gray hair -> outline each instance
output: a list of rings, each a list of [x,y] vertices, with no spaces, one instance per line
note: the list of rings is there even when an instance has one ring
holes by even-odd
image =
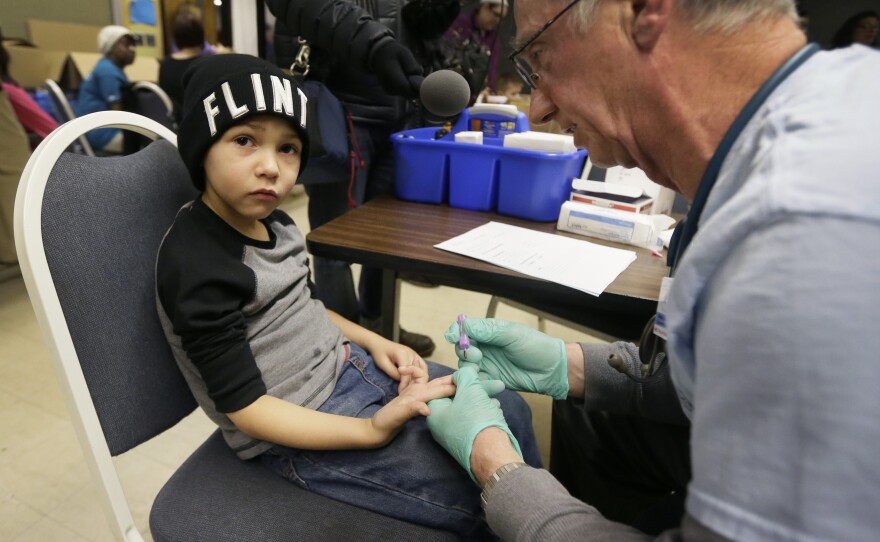
[[[725,34],[733,33],[752,19],[774,16],[786,16],[797,22],[798,18],[794,0],[677,0],[675,9],[692,22],[697,33],[719,32]],[[593,21],[597,6],[601,0],[582,0],[573,8],[572,23],[577,30],[586,31]]]

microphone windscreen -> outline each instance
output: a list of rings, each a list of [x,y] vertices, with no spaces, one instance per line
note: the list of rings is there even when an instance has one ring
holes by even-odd
[[[470,89],[465,79],[459,74],[451,70],[438,70],[427,76],[421,86],[420,97],[423,105],[431,113],[440,117],[452,117],[462,112],[467,106],[470,100]]]

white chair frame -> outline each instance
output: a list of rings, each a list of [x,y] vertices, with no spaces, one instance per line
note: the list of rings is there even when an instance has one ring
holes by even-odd
[[[66,116],[68,120],[62,120],[62,123],[78,118],[74,113],[66,96],[58,84],[53,79],[47,79],[45,82],[48,91],[54,95],[55,99],[60,105],[62,109],[59,113]],[[87,155],[93,157],[97,155],[83,132],[76,140],[82,147],[83,152]]]
[[[83,453],[94,480],[98,482],[100,499],[116,539],[128,542],[143,542],[144,539],[135,526],[134,521],[84,377],[57,294],[46,257],[41,233],[42,203],[47,181],[58,159],[75,140],[90,130],[101,128],[120,128],[134,131],[152,139],[164,138],[176,146],[177,139],[175,134],[155,121],[133,113],[118,111],[105,111],[79,117],[62,125],[45,138],[32,155],[23,172],[15,203],[14,228],[18,256],[23,277],[57,375],[69,409],[74,415],[71,419],[83,449]]]

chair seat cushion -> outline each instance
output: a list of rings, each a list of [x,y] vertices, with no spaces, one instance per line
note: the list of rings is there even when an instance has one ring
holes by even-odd
[[[302,489],[274,474],[257,460],[242,461],[229,449],[218,430],[188,458],[161,490],[152,507],[150,518],[150,526],[153,539],[158,542],[189,542],[363,540],[438,542],[459,540],[455,534],[416,525],[387,517],[324,497]]]

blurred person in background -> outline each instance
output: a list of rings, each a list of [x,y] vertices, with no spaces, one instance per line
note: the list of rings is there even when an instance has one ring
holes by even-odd
[[[848,19],[835,34],[832,40],[832,49],[847,47],[854,44],[860,44],[873,47],[877,47],[878,43],[878,32],[880,32],[880,15],[875,11],[864,11],[853,16]]]
[[[444,34],[443,39],[447,47],[447,56],[451,57],[449,61],[456,64],[450,68],[460,72],[468,81],[472,93],[475,97],[485,87],[494,89],[497,76],[500,51],[499,31],[502,19],[506,16],[508,9],[508,0],[482,0],[471,12],[460,14]]]
[[[180,122],[180,109],[183,102],[183,75],[190,66],[194,60],[205,54],[205,39],[204,28],[200,18],[190,12],[182,12],[174,18],[171,30],[174,44],[177,50],[168,55],[161,61],[159,71],[158,84],[172,100],[174,107],[175,122]]]
[[[2,32],[0,32],[0,76],[4,90],[17,119],[30,138],[32,147],[44,138],[58,126],[57,122],[37,104],[33,97],[12,78],[9,71],[10,56],[2,44]]]
[[[81,116],[95,112],[110,110],[121,110],[122,88],[130,83],[123,69],[134,62],[136,54],[134,37],[126,27],[114,25],[103,27],[98,36],[99,51],[104,55],[80,87],[77,108],[77,114]],[[106,128],[87,132],[87,138],[94,150],[102,150],[113,153],[122,153],[123,137],[120,129]]]

